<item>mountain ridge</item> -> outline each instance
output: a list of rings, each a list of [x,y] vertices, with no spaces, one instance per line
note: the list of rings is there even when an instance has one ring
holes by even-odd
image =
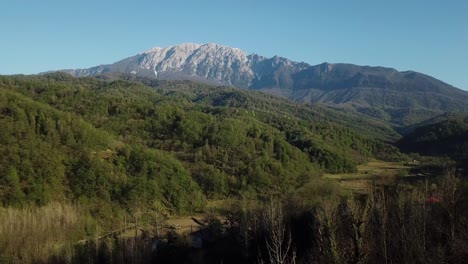
[[[413,71],[401,71],[391,68],[379,66],[362,66],[346,63],[325,63],[313,65],[303,62],[297,62],[278,56],[268,58],[254,53],[248,54],[240,49],[212,43],[206,44],[186,43],[162,48],[156,47],[114,63],[93,67],[86,69],[62,70],[77,77],[94,76],[115,72],[165,80],[189,80],[202,82],[214,85],[223,85],[252,90],[258,90],[301,102],[312,103],[319,102],[342,107],[385,120],[396,126],[404,126],[414,124],[447,112],[468,112],[468,93],[433,77]]]

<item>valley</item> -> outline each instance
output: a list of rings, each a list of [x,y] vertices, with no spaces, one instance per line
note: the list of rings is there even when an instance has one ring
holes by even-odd
[[[304,263],[341,263],[353,255],[353,263],[382,261],[383,249],[393,261],[423,259],[429,263],[437,263],[438,259],[461,259],[464,251],[456,247],[465,244],[466,195],[467,119],[462,106],[453,114],[441,108],[426,115],[420,106],[400,112],[397,104],[377,103],[378,112],[360,111],[357,103],[299,102],[257,91],[184,80],[164,80],[123,73],[101,73],[95,76],[77,77],[62,72],[25,76],[0,76],[0,200],[1,204],[0,245],[2,262],[98,263],[107,261],[116,263],[157,261],[167,263],[239,263],[267,259],[275,250],[268,246],[275,241],[288,248],[284,257],[290,260],[296,258]],[[390,108],[401,114],[391,117],[384,113]],[[395,239],[402,242],[398,245],[389,245]],[[42,246],[36,248],[37,241],[43,241]],[[24,251],[17,250],[22,243]]]
[[[215,1],[211,0],[195,1],[54,1],[0,1],[0,199],[0,264],[378,264],[468,264],[468,15],[468,1]]]
[[[395,181],[397,177],[412,177],[407,175],[411,167],[402,163],[404,162],[389,162],[373,160],[357,166],[357,173],[324,174],[323,177],[339,181],[342,188],[355,192],[367,192],[369,187],[372,183],[372,181],[391,183]]]

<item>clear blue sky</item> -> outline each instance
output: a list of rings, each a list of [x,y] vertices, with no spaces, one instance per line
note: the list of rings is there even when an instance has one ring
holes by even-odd
[[[217,43],[239,48],[249,53],[256,53],[266,56],[279,55],[293,60],[316,64],[324,62],[344,62],[362,65],[378,65],[391,67],[401,70],[414,70],[431,75],[462,89],[468,90],[468,1],[414,0],[399,1],[361,0],[326,1],[302,0],[246,0],[146,1],[138,0],[118,1],[96,0],[40,0],[0,0],[0,74],[32,73],[65,68],[81,68],[114,62],[156,46],[165,46],[188,42],[203,43]]]

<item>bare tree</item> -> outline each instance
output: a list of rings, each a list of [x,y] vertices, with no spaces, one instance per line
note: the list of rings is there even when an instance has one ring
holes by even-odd
[[[322,257],[332,263],[342,263],[345,261],[342,257],[342,250],[339,246],[339,240],[337,236],[338,232],[338,227],[335,216],[337,208],[335,201],[326,200],[322,203],[321,210],[318,211],[318,218],[321,224],[320,233],[320,239],[321,243],[327,242],[328,246],[328,251],[321,250],[321,253],[327,255]],[[319,245],[322,247],[323,245]]]
[[[285,223],[283,209],[281,205],[272,201],[268,207],[264,214],[265,227],[267,228],[268,236],[266,243],[267,250],[268,254],[268,259],[269,263],[274,264],[292,264],[296,263],[296,253],[294,247],[293,249],[291,234],[287,228]],[[259,263],[264,263],[261,259]]]

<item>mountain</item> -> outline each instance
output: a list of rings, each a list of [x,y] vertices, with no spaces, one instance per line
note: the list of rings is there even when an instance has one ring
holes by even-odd
[[[438,122],[422,125],[416,128],[397,142],[397,146],[403,151],[409,153],[409,152],[420,153],[421,155],[440,156],[447,156],[457,160],[468,160],[468,115],[460,115],[456,116],[450,115],[446,119]],[[440,118],[436,118],[433,120],[437,120]]]
[[[90,76],[112,72],[130,73],[141,76],[170,80],[179,80],[183,79],[203,81],[212,84],[229,85],[241,88],[253,89],[276,88],[290,87],[286,80],[291,74],[310,67],[305,63],[298,63],[279,57],[268,58],[255,54],[248,55],[239,49],[216,44],[200,44],[188,43],[164,48],[156,47],[144,52],[109,65],[103,65],[87,69],[69,70],[63,70],[77,77]]]
[[[423,121],[424,122],[417,123],[398,129],[398,133],[404,137],[413,132],[417,129],[421,127],[428,126],[443,122],[449,120],[463,120],[467,115],[466,113],[454,112],[448,112],[431,118]]]
[[[157,47],[109,65],[102,65],[87,69],[63,70],[77,77],[102,75],[108,73],[126,73],[165,80],[194,80],[211,84],[232,86],[246,89],[263,91],[301,102],[319,102],[344,108],[384,120],[395,126],[404,126],[414,124],[447,112],[468,112],[468,93],[427,75],[411,71],[400,72],[394,69],[381,67],[360,66],[351,64],[335,64],[325,63],[313,66],[302,62],[295,62],[279,56],[268,58],[255,54],[248,55],[239,49],[216,44],[197,44],[189,43],[163,48]]]

